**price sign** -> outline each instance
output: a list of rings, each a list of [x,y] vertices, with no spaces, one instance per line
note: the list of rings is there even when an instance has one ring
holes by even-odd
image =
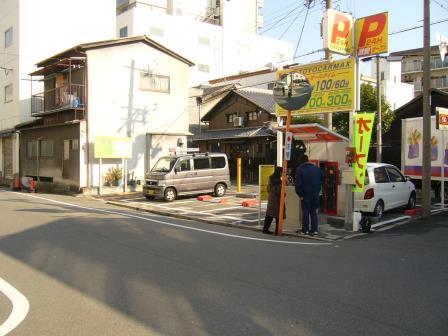
[[[293,72],[303,74],[309,82],[312,88],[311,96],[307,104],[299,110],[290,111],[292,115],[297,115],[317,113],[335,112],[350,111],[354,109],[354,94],[355,80],[354,61],[352,57],[346,59],[337,61],[317,63],[278,71],[276,77],[281,78],[286,73]],[[287,111],[276,104],[276,112],[277,116],[287,116]]]
[[[436,129],[443,130],[448,130],[448,109],[446,108],[436,107],[437,118],[436,121]]]

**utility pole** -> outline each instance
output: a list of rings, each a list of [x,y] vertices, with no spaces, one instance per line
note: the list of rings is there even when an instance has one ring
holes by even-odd
[[[324,121],[325,119],[325,124],[328,129],[332,130],[332,113],[330,112],[326,113],[325,112]],[[329,61],[331,61],[332,57],[332,55],[330,51],[329,50],[325,50],[325,59]],[[326,10],[331,9],[332,7],[332,0],[326,0]]]
[[[430,89],[430,28],[429,24],[430,14],[430,0],[424,0],[424,29],[423,52],[423,130],[423,160],[422,183],[422,193],[423,197],[422,204],[422,218],[429,218],[431,201],[430,197],[431,177],[431,112]]]
[[[378,117],[377,122],[377,145],[376,158],[378,163],[382,163],[382,119],[381,112],[382,114],[381,107],[381,92],[380,88],[381,88],[380,65],[380,61],[381,59],[379,55],[377,55],[376,60],[377,93],[377,113]]]

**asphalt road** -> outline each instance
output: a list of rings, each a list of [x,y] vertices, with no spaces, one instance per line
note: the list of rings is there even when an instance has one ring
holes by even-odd
[[[109,206],[97,201],[58,195],[23,194],[0,190],[0,277],[23,294],[29,302],[29,310],[25,318],[10,335],[224,335],[407,335],[448,335],[448,222],[446,214],[435,216],[429,222],[418,221],[359,239],[325,245],[293,238],[264,236],[260,233],[139,213]],[[0,288],[0,329],[13,305]]]

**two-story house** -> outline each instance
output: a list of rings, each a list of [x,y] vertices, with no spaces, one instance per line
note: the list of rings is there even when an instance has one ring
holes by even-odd
[[[127,160],[128,172],[134,179],[141,180],[159,157],[169,153],[169,149],[186,146],[188,131],[188,86],[189,68],[194,63],[144,36],[80,44],[38,63],[38,69],[31,74],[33,80],[39,79],[44,82],[44,91],[32,95],[31,113],[35,120],[15,127],[20,133],[20,176],[29,176],[38,180],[44,186],[46,182],[51,186],[75,190],[98,185],[102,174],[112,167],[121,168],[121,160],[109,159],[103,161],[103,171],[99,173],[99,160],[94,156],[95,138],[99,136],[130,137],[132,142],[132,158]]]
[[[236,158],[242,158],[243,176],[247,181],[252,182],[257,180],[258,164],[274,164],[276,159],[276,134],[274,127],[277,119],[275,113],[275,105],[272,90],[253,88],[235,87],[229,90],[200,120],[207,124],[206,128],[201,128],[200,132],[196,131],[192,140],[198,144],[201,151],[216,151],[226,153],[229,159],[231,177],[236,178]]]

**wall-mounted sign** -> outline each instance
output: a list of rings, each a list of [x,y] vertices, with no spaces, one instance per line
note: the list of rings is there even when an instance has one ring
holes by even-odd
[[[388,51],[388,13],[385,12],[362,18],[357,19],[355,25],[355,39],[356,43],[355,48],[356,57],[365,57],[378,54],[385,53]]]
[[[103,136],[95,137],[94,148],[94,154],[95,158],[132,158],[132,139],[129,137],[115,137]]]
[[[353,52],[353,18],[350,14],[337,11],[329,8],[324,14],[323,23],[323,33],[324,49],[328,50],[335,53],[346,55],[351,55]]]
[[[448,108],[436,107],[436,112],[437,116],[436,123],[436,129],[443,130],[448,130]]]
[[[298,115],[316,113],[351,111],[354,109],[354,92],[355,82],[354,61],[351,57],[347,59],[329,62],[316,63],[277,71],[277,78],[282,78],[287,74],[291,72],[304,75],[308,81],[311,87],[311,96],[305,106],[299,110],[292,110],[290,115]],[[276,112],[277,116],[287,116],[287,110],[276,104]]]

